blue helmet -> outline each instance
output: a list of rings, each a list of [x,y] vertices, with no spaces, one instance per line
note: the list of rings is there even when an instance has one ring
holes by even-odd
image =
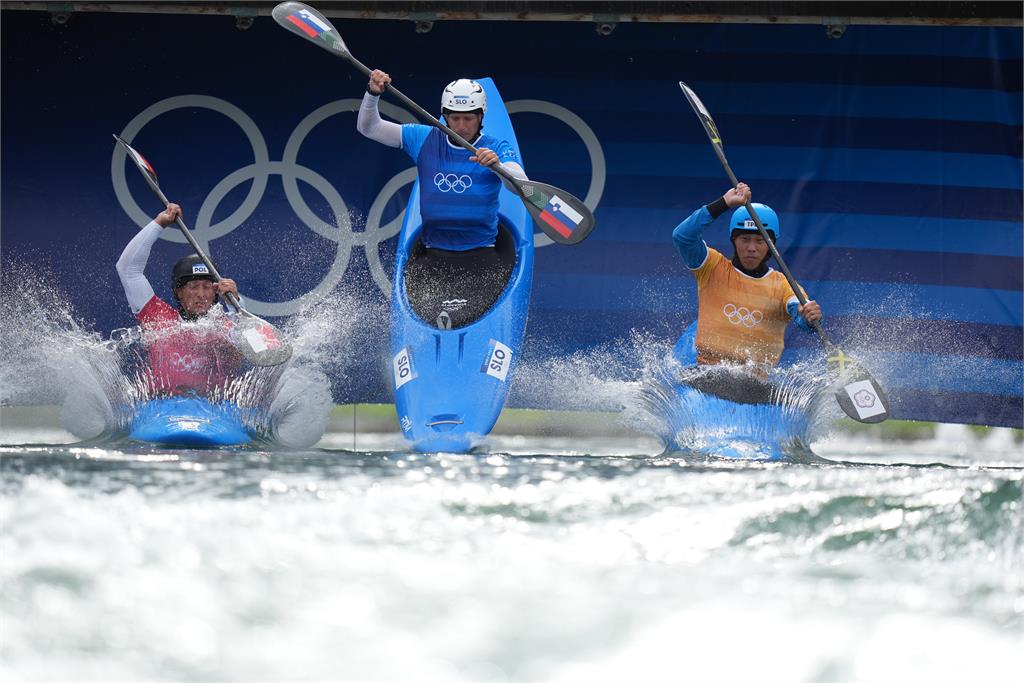
[[[773,233],[776,241],[780,238],[780,228],[778,216],[775,211],[766,205],[759,203],[752,203],[752,206],[765,229]],[[730,230],[757,232],[757,228],[745,205],[734,210],[730,220]]]

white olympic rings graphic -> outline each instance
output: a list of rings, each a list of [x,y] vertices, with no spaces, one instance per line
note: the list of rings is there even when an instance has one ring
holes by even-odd
[[[379,245],[398,234],[404,218],[404,209],[388,223],[382,224],[384,210],[396,193],[416,180],[417,175],[415,166],[400,172],[385,183],[367,211],[364,230],[354,231],[347,204],[337,190],[326,178],[297,162],[300,146],[311,130],[326,119],[337,114],[358,112],[361,99],[342,99],[323,105],[302,119],[288,139],[280,161],[271,161],[265,139],[252,118],[239,108],[223,99],[202,95],[181,95],[158,101],[135,116],[119,134],[130,144],[147,124],[160,115],[180,109],[201,108],[218,112],[236,123],[247,138],[253,150],[253,163],[232,172],[215,185],[201,205],[192,227],[195,238],[209,255],[211,241],[231,233],[251,217],[262,199],[271,175],[280,175],[288,203],[300,221],[317,234],[337,244],[337,252],[328,272],[312,290],[292,300],[280,302],[265,302],[246,296],[247,307],[259,316],[283,316],[293,314],[303,306],[325,296],[335,288],[346,272],[354,246],[364,248],[374,284],[388,297],[391,290],[390,276],[381,260]],[[585,145],[592,167],[591,181],[584,202],[591,210],[595,209],[603,193],[606,177],[605,157],[595,134],[582,119],[567,109],[546,101],[519,100],[505,103],[509,113],[539,113],[558,119],[573,129]],[[123,210],[140,227],[149,223],[153,216],[137,204],[129,191],[126,176],[126,151],[118,144],[112,154],[111,175],[114,192]],[[334,224],[322,221],[299,194],[298,179],[308,184],[326,199],[334,218]],[[214,224],[214,214],[221,201],[235,188],[249,179],[253,183],[239,208]],[[382,114],[401,123],[413,123],[418,120],[406,110],[383,101],[379,104]],[[161,238],[184,244],[185,238],[176,231],[162,231]],[[543,232],[537,232],[534,239],[535,247],[554,243]],[[453,180],[451,190],[458,191]]]
[[[446,174],[438,172],[434,177],[434,184],[441,192],[446,193],[451,191],[457,194],[462,194],[472,186],[473,182],[471,177],[467,175]]]
[[[183,354],[176,352],[171,355],[170,362],[176,368],[183,371],[192,373],[200,371],[206,367],[207,363],[205,359],[197,357],[191,354]]]
[[[735,325],[742,324],[747,327],[753,327],[760,323],[763,319],[763,313],[759,310],[755,310],[751,311],[745,307],[738,307],[730,303],[723,306],[723,313],[730,323]]]

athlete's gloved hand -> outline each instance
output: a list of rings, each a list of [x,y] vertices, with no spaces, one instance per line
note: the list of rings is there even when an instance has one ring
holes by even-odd
[[[391,83],[391,77],[385,72],[375,68],[370,75],[370,79],[367,86],[367,90],[370,94],[379,95],[383,93],[387,85]]]
[[[729,190],[723,195],[723,199],[729,208],[736,208],[744,205],[750,200],[752,195],[749,187],[744,183],[740,182],[736,187]]]
[[[478,152],[476,156],[472,156],[468,159],[473,162],[476,162],[483,166],[488,167],[498,163],[498,154],[487,148],[478,148]]]
[[[820,321],[822,318],[822,313],[819,305],[815,301],[811,300],[806,303],[806,304],[798,306],[798,312],[808,324]]]
[[[175,223],[176,218],[182,216],[182,211],[180,206],[174,203],[168,203],[167,208],[153,219],[159,225],[165,228],[174,223]]]

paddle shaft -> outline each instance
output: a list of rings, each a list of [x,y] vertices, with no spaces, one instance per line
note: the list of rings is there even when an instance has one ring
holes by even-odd
[[[474,155],[478,155],[478,149],[389,83],[385,87],[385,91],[396,97],[433,125],[443,131],[453,140],[462,147]],[[510,183],[522,194],[519,179],[513,176],[498,163],[487,167],[495,173]],[[372,71],[346,50],[346,52],[338,54],[349,62],[355,67],[369,77]]]
[[[180,216],[176,216],[175,221],[177,226],[196,253],[207,267],[215,279],[219,280],[223,279],[212,262],[201,248],[189,230],[184,223]],[[145,172],[143,175],[150,187],[166,208],[170,202],[159,187],[152,180]],[[233,292],[228,292],[223,295],[238,312],[244,312],[240,302]]]
[[[808,301],[800,287],[796,282],[778,250],[768,234],[761,220],[748,199],[745,205],[754,222],[785,277],[793,290],[801,305],[806,305]],[[720,144],[712,141],[712,145],[733,187],[736,187],[739,183],[726,158]],[[827,349],[832,349],[833,345],[826,336],[818,321],[808,322]]]

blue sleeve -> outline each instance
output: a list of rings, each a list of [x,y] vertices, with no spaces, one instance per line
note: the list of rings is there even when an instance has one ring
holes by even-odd
[[[797,324],[799,326],[808,331],[813,331],[813,329],[809,323],[798,313],[798,309],[799,305],[797,301],[791,301],[787,303],[786,309],[790,316]]]
[[[703,229],[713,221],[711,215],[706,206],[702,206],[676,227],[672,234],[673,241],[688,268],[697,270],[705,261],[708,254],[708,248],[702,237]]]
[[[513,162],[522,166],[522,162],[519,155],[513,146],[508,142],[504,140],[497,140],[492,150],[498,156],[499,162],[503,163],[508,162]]]
[[[433,129],[432,127],[420,124],[402,124],[402,147],[415,163],[418,159],[419,153],[427,137]]]

